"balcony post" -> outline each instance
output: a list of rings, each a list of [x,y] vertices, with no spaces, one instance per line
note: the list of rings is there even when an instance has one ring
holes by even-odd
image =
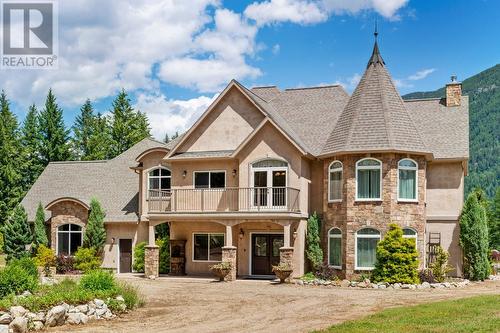
[[[237,272],[237,247],[233,245],[232,229],[232,224],[226,225],[226,238],[225,245],[222,249],[222,262],[229,262],[231,266],[231,270],[229,274],[225,277],[225,281],[232,281],[236,280]]]
[[[289,248],[290,246],[291,227],[291,224],[287,224],[285,225],[284,226],[284,247]]]
[[[159,247],[155,245],[155,240],[154,225],[150,220],[148,227],[148,244],[145,248],[145,277],[151,279],[156,279],[159,275]]]

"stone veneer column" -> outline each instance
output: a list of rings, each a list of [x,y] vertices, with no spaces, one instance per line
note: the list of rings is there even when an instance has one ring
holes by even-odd
[[[155,245],[148,245],[146,246],[145,247],[145,277],[152,279],[156,279],[159,275],[159,247]]]
[[[294,248],[292,247],[282,247],[278,250],[280,250],[280,264],[286,264],[293,268],[293,256]]]
[[[231,265],[231,269],[230,273],[226,276],[224,280],[227,281],[232,281],[236,280],[237,272],[237,263],[236,259],[237,255],[237,247],[233,246],[226,246],[222,247],[222,262],[229,262]]]

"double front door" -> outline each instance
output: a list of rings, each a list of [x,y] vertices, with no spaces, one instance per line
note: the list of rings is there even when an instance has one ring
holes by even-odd
[[[257,208],[277,208],[277,209],[286,207],[286,199],[287,195],[286,190],[287,171],[286,168],[267,168],[269,169],[257,170],[259,169],[253,171],[253,206]]]
[[[283,247],[284,241],[283,234],[252,234],[252,254],[251,275],[273,275],[272,268],[273,265],[278,265],[280,261],[280,253],[279,249]]]

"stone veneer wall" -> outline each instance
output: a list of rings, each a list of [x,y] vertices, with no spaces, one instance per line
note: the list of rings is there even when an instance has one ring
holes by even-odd
[[[342,271],[338,271],[341,277],[352,278],[363,272],[355,270],[355,235],[358,230],[368,226],[380,230],[382,239],[388,229],[389,223],[395,223],[403,227],[411,227],[417,231],[417,246],[419,253],[420,266],[423,267],[425,248],[424,238],[426,217],[425,212],[426,163],[425,157],[404,154],[384,153],[386,154],[365,154],[337,156],[324,161],[324,193],[323,218],[321,238],[326,262],[328,258],[328,232],[331,227],[338,227],[342,232]],[[382,161],[382,201],[356,202],[355,197],[356,193],[355,164],[359,159],[371,157]],[[399,160],[405,158],[411,158],[418,163],[418,203],[397,202],[397,180],[398,174],[397,165]],[[343,202],[328,203],[328,168],[331,162],[339,159],[343,164]]]
[[[52,206],[50,210],[51,210],[52,216],[50,220],[50,233],[51,247],[57,252],[56,243],[57,229],[60,225],[69,224],[75,224],[80,226],[84,229],[87,223],[88,217],[88,210],[80,204],[73,201],[63,201]]]

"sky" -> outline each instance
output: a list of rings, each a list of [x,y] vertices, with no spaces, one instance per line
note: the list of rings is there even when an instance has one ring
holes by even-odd
[[[400,93],[433,90],[443,86],[454,73],[462,80],[498,63],[500,59],[500,0],[439,0],[256,0],[252,1],[192,0],[59,0],[58,10],[59,32],[59,69],[0,70],[0,88],[4,89],[19,120],[24,120],[28,106],[34,103],[41,109],[48,89],[52,88],[64,113],[65,124],[70,127],[82,104],[89,97],[98,113],[109,112],[112,100],[122,88],[128,92],[134,106],[148,115],[153,136],[162,140],[166,134],[185,131],[201,114],[233,77],[247,86],[277,85],[280,89],[335,84],[342,84],[350,94],[363,73],[373,47],[374,22],[378,22],[380,51]]]

